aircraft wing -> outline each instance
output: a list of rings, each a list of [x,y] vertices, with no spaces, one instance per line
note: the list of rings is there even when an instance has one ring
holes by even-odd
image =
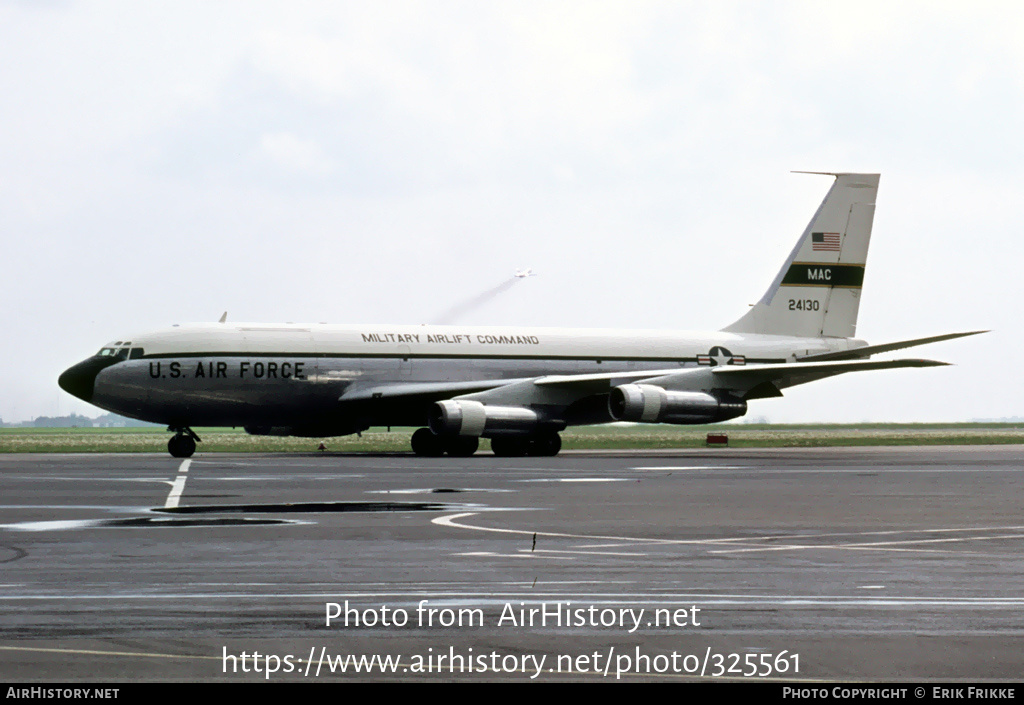
[[[362,385],[355,384],[338,398],[342,402],[399,399],[427,401],[450,399],[479,401],[485,404],[521,406],[538,405],[567,406],[585,397],[606,394],[616,386],[633,383],[651,384],[672,390],[696,390],[725,389],[749,399],[770,396],[782,396],[778,389],[855,371],[948,365],[944,362],[922,359],[878,361],[861,360],[826,362],[803,362],[760,365],[707,367],[566,375],[550,375],[533,378],[447,382],[404,382]]]
[[[748,389],[766,382],[778,383],[782,386],[791,386],[848,372],[896,368],[944,366],[950,363],[924,359],[904,359],[879,361],[862,360],[827,362],[806,362],[737,366],[728,365],[724,366],[624,373],[612,373],[546,376],[532,380],[532,384],[539,387],[595,391],[608,391],[610,387],[628,383],[646,383],[679,390],[717,388],[736,390]]]
[[[371,384],[354,383],[339,397],[339,401],[345,402],[418,397],[426,399],[445,399],[458,395],[484,391],[524,381],[523,379],[499,379],[495,380],[481,380],[450,382],[394,382]]]
[[[506,403],[526,405],[537,403],[552,403],[555,399],[566,402],[588,395],[605,393],[617,385],[680,372],[679,368],[658,370],[570,375],[550,375],[541,377],[449,382],[418,382],[354,383],[339,397],[339,402],[351,402],[398,399],[424,401],[440,400],[453,398],[479,400],[489,404]]]
[[[877,345],[866,346],[843,351],[815,354],[798,358],[800,362],[819,362],[865,358],[875,354],[894,351],[911,347],[989,332],[990,331],[973,331],[969,332],[954,333]]]

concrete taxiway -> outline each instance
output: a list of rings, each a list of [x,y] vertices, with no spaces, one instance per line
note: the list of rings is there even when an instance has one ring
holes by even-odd
[[[424,459],[406,455],[267,455],[199,454],[187,462],[158,455],[0,455],[0,677],[8,681],[416,679],[420,680],[693,679],[766,677],[789,680],[1019,680],[1024,602],[1024,447],[706,450],[647,453],[567,453],[555,458]]]

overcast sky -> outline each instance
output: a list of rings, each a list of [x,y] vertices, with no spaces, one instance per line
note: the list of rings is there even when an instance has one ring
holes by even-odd
[[[786,398],[754,402],[750,414],[776,421],[934,421],[1023,415],[1021,306],[1024,215],[1024,4],[1017,2],[700,2],[109,2],[0,0],[0,326],[0,417],[7,421],[74,412],[101,413],[58,389],[57,375],[107,342],[179,322],[229,320],[422,323],[505,280],[519,267],[538,272],[462,318],[464,323],[715,330],[735,320],[763,293],[830,185],[829,177],[790,174],[791,169],[882,173],[857,335],[875,343],[963,330],[992,329],[990,334],[909,351],[958,366],[851,374],[786,391]]]

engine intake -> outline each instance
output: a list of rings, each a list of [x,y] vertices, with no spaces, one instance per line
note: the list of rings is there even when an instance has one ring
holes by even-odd
[[[437,435],[482,436],[516,435],[529,433],[535,429],[540,420],[536,411],[523,407],[488,406],[476,401],[466,400],[445,400],[437,402],[429,411],[428,422],[430,430]]]
[[[748,409],[745,400],[724,400],[705,392],[671,391],[655,385],[643,384],[627,384],[612,388],[609,397],[609,414],[617,421],[681,424],[700,424],[717,422],[743,416]]]

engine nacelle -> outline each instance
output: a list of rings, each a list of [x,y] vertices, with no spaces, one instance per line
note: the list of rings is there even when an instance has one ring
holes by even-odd
[[[430,430],[437,435],[482,436],[491,437],[503,435],[513,435],[531,433],[541,420],[536,412],[528,408],[518,407],[489,406],[476,401],[466,400],[445,400],[438,402],[430,409],[428,423]]]
[[[745,415],[747,408],[745,400],[722,400],[705,392],[671,391],[655,385],[643,384],[627,384],[612,388],[609,397],[609,414],[617,421],[681,424],[700,424],[718,422]]]

